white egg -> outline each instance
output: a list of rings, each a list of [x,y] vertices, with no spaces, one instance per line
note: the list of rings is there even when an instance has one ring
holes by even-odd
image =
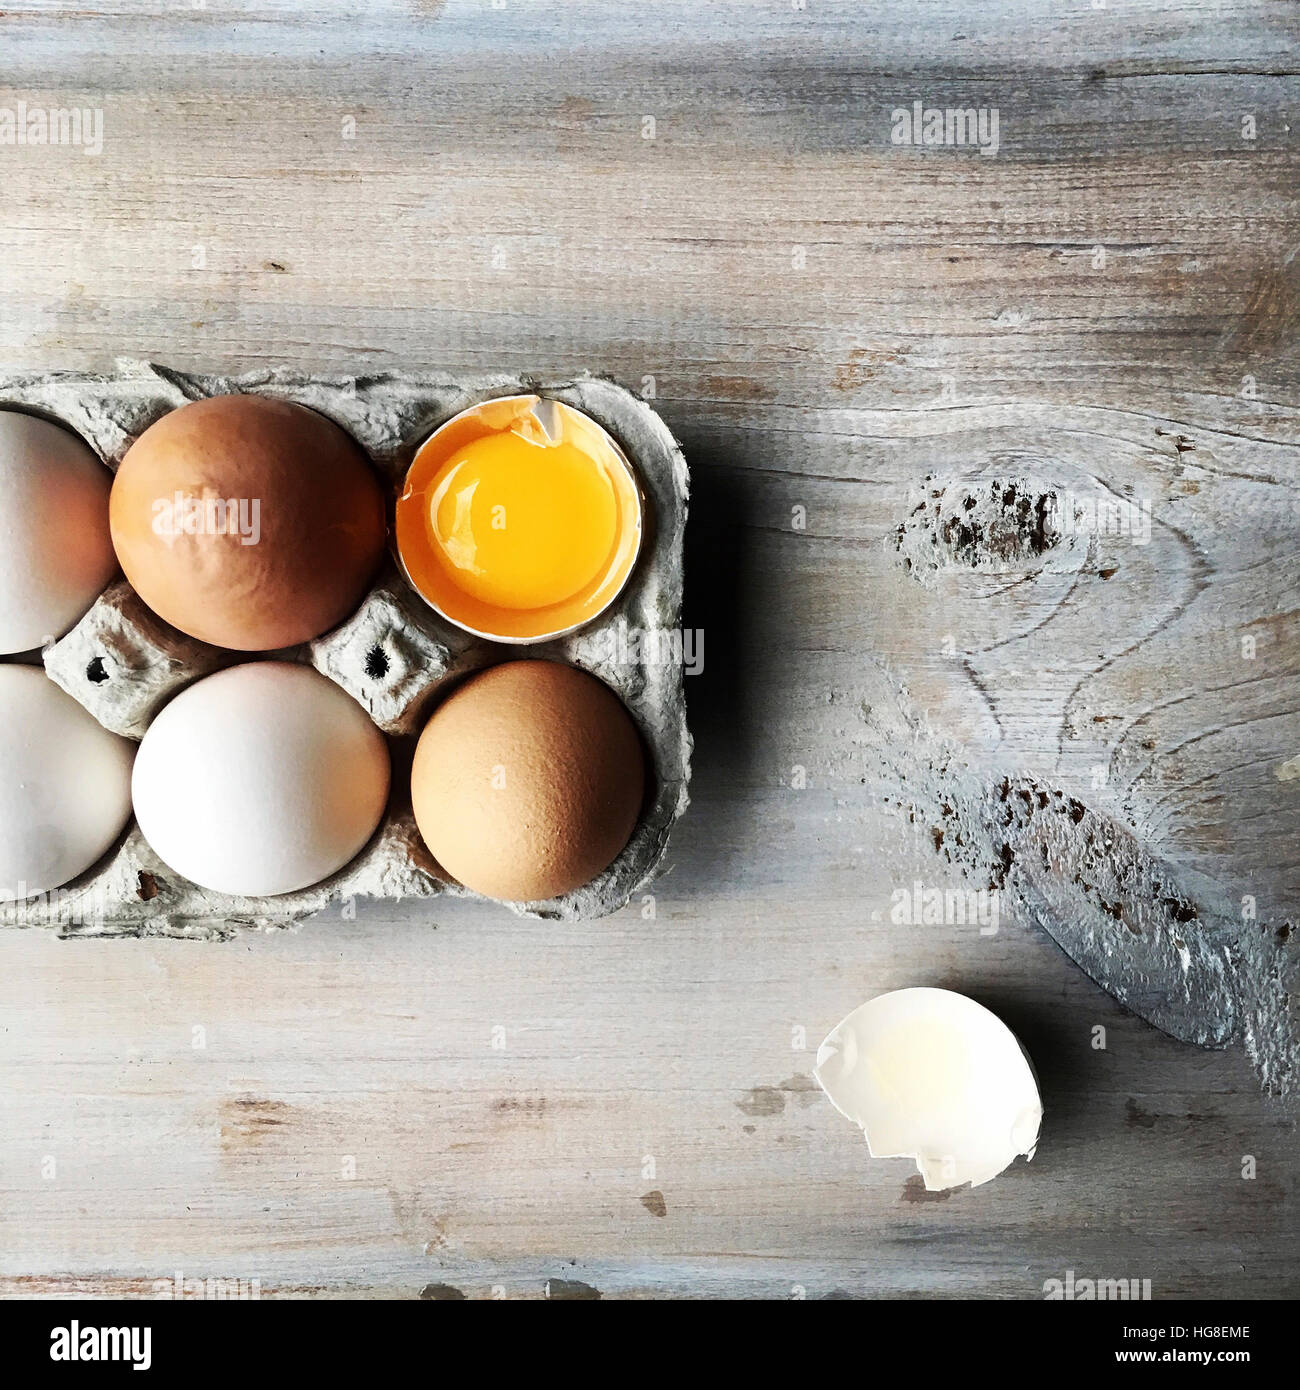
[[[118,570],[107,519],[112,475],[79,437],[47,420],[16,411],[0,409],[0,655],[32,650],[62,635],[84,615]]]
[[[381,821],[389,792],[390,762],[385,740],[361,706],[333,682],[306,666],[270,661],[237,666],[208,677],[183,691],[154,719],[139,748],[133,779],[134,806],[139,826],[151,847],[172,870],[204,888],[236,896],[275,896],[311,886],[341,869],[363,849]]]
[[[39,668],[0,664],[0,900],[24,898],[62,886],[92,866],[112,845],[129,819],[131,808],[131,767],[136,745],[104,729],[77,701],[58,687]]]

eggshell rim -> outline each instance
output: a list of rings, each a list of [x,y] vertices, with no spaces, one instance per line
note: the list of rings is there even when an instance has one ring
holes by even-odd
[[[403,475],[402,492],[420,453],[441,431],[490,404],[550,400],[580,415],[595,428],[610,446],[616,458],[627,473],[637,503],[635,544],[630,562],[620,583],[601,607],[575,624],[529,637],[508,636],[475,628],[449,614],[425,594],[411,577],[397,543],[396,526],[392,530],[392,551],[403,577],[413,592],[439,617],[461,630],[481,640],[514,647],[527,647],[563,638],[585,628],[608,612],[622,596],[639,564],[645,540],[647,504],[643,487],[635,468],[618,442],[604,425],[586,412],[558,398],[536,392],[489,397],[461,410],[440,423],[416,444],[412,461]]]

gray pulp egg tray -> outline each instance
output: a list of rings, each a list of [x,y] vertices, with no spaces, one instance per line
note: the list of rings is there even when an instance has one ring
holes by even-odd
[[[205,890],[174,873],[154,854],[134,823],[101,864],[54,894],[0,907],[0,924],[49,926],[67,935],[225,935],[232,925],[285,926],[341,900],[480,896],[441,876],[418,836],[409,802],[409,752],[441,690],[468,673],[504,659],[539,657],[566,661],[599,677],[620,695],[641,731],[651,769],[646,804],[628,845],[608,869],[585,887],[552,901],[506,904],[516,914],[544,919],[583,920],[616,911],[653,877],[665,855],[670,829],[687,807],[692,744],[686,720],[679,634],[683,591],[683,548],[689,489],[687,463],[665,424],[642,400],[608,380],[587,376],[551,383],[500,376],[466,382],[427,372],[321,377],[280,369],[232,377],[185,374],[145,362],[121,361],[112,375],[67,373],[0,376],[0,406],[28,407],[79,433],[113,470],[142,431],[175,407],[212,395],[253,392],[300,403],[333,419],[359,442],[395,496],[417,446],[441,423],[472,405],[498,396],[532,393],[566,402],[594,418],[617,440],[637,471],[648,505],[642,555],[620,599],[598,621],[562,639],[523,647],[486,643],[441,620],[408,585],[391,560],[351,619],[294,653],[355,696],[389,738],[394,766],[393,791],[383,823],[367,848],[342,871],[309,889],[277,897],[235,897]],[[182,635],[152,614],[123,580],[106,591],[78,625],[42,653],[47,673],[109,729],[137,741],[170,697],[207,673],[257,657],[221,650]]]

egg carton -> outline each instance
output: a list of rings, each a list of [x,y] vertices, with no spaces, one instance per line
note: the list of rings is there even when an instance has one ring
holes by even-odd
[[[394,765],[393,792],[383,823],[366,849],[339,873],[308,889],[276,897],[236,897],[206,890],[177,875],[155,855],[133,822],[107,858],[69,886],[23,903],[0,905],[0,924],[48,926],[66,935],[227,935],[235,926],[285,926],[335,904],[366,898],[392,900],[480,896],[441,876],[418,835],[409,803],[409,763],[416,738],[441,691],[468,673],[501,660],[535,657],[564,661],[588,671],[618,692],[642,733],[651,771],[646,803],[629,843],[610,867],[590,884],[554,900],[504,904],[518,915],[551,920],[584,920],[616,911],[651,880],[663,860],[672,826],[687,807],[692,743],[686,721],[680,634],[689,475],[682,453],[665,424],[642,400],[609,380],[585,375],[553,383],[500,375],[466,382],[430,372],[321,377],[280,368],[232,377],[186,374],[143,361],[123,360],[112,374],[52,373],[0,377],[0,405],[32,409],[78,433],[113,470],[139,435],[164,414],[195,399],[247,391],[299,403],[332,419],[358,441],[395,497],[418,444],[452,415],[494,397],[531,393],[568,403],[595,419],[617,440],[636,469],[649,506],[640,562],[618,601],[600,619],[568,637],[523,648],[485,642],[444,621],[412,590],[391,558],[355,614],[343,625],[288,655],[311,665],[358,700],[388,737]],[[218,649],[183,635],[155,616],[124,581],[106,591],[76,627],[42,652],[46,672],[109,730],[139,741],[162,706],[181,689],[217,669],[257,658]]]

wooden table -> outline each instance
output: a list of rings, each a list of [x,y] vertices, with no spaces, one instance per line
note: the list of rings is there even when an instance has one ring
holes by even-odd
[[[556,926],[465,903],[327,913],[300,930],[203,943],[0,936],[0,1292],[149,1293],[170,1277],[258,1280],[262,1295],[491,1296],[1040,1296],[1052,1277],[1150,1278],[1154,1295],[1293,1297],[1299,1290],[1296,1101],[1265,1097],[1244,1050],[1204,1051],[1168,1039],[1114,1004],[1004,895],[998,932],[890,920],[899,887],[986,886],[992,869],[944,844],[945,787],[972,806],[1009,779],[1077,799],[1128,861],[1160,865],[1181,900],[1224,912],[1249,894],[1269,931],[1294,920],[1299,883],[1300,425],[1297,6],[1271,2],[1089,4],[593,3],[108,3],[88,9],[21,0],[0,12],[0,104],[102,109],[103,148],[1,145],[0,368],[97,367],[122,354],[217,371],[281,364],[362,373],[389,367],[608,373],[653,396],[695,469],[689,624],[705,629],[705,671],[689,685],[697,754],[694,799],[652,898],[602,922]],[[1048,1115],[1039,1156],[975,1191],[927,1195],[906,1160],[875,1161],[809,1077],[817,1042],[844,1013],[877,991],[917,983],[955,986],[993,1005],[1020,1033],[1039,1068]],[[1152,508],[1149,544],[1116,535],[1044,551],[1000,492],[1010,481],[1039,499],[1051,484]],[[998,150],[892,141],[913,104],[998,112]],[[982,526],[966,537],[941,510],[968,495]],[[1093,891],[1053,865],[1067,915]]]

